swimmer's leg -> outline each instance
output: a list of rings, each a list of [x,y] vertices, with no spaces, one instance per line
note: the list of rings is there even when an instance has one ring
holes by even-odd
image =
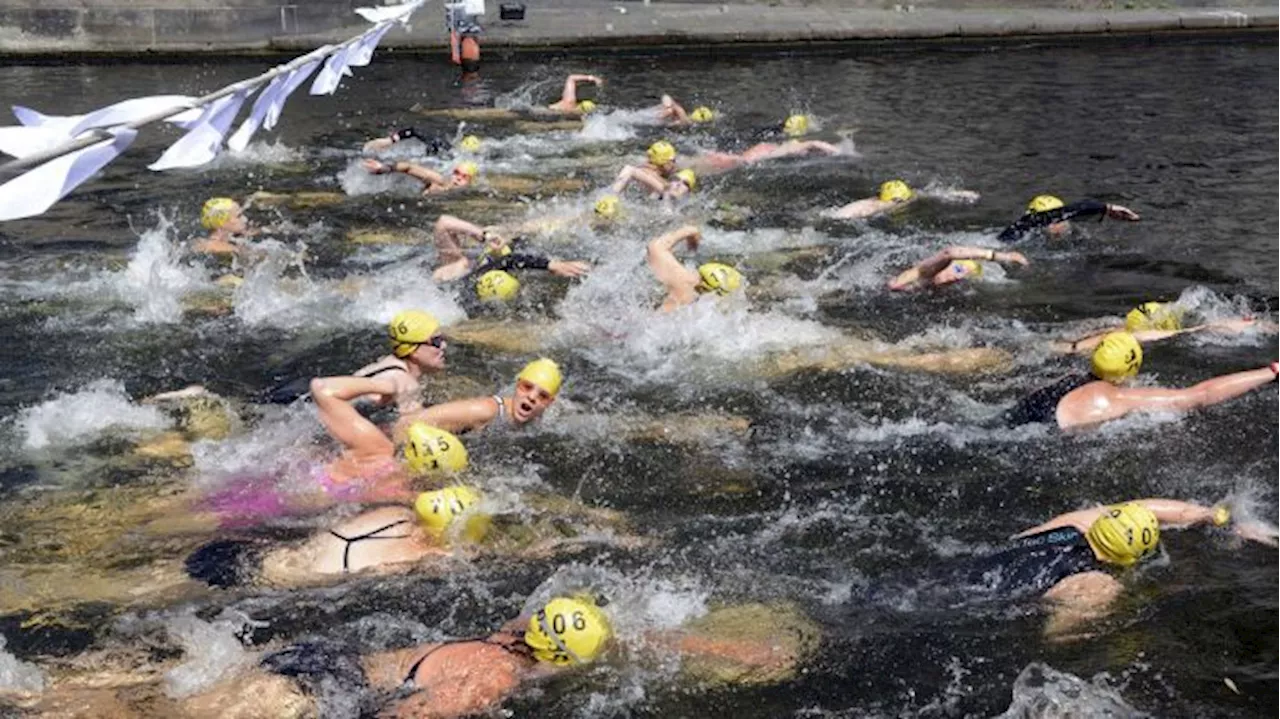
[[[863,357],[862,361],[873,366],[943,374],[972,374],[1005,370],[1011,365],[1012,359],[1008,352],[995,348],[985,348],[979,347],[914,354],[892,353],[873,353]]]

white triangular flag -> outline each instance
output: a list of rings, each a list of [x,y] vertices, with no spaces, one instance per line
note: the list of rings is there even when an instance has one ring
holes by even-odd
[[[320,95],[331,94],[336,91],[343,76],[351,76],[351,72],[347,67],[346,57],[351,50],[352,46],[348,45],[339,49],[329,56],[323,68],[314,81],[309,91],[311,95]]]
[[[227,141],[227,147],[233,151],[239,152],[244,150],[253,136],[261,125],[269,109],[282,89],[291,77],[289,72],[276,77],[265,89],[260,92],[252,108],[249,116],[245,119],[237,130]]]
[[[43,126],[10,126],[0,128],[0,152],[17,158],[21,158],[52,149],[69,140],[64,130],[56,126],[51,128]]]
[[[367,7],[354,9],[356,13],[369,22],[375,24],[390,20],[405,21],[412,12],[422,5],[424,0],[414,0],[400,5],[373,8]]]
[[[126,149],[136,137],[138,131],[122,128],[111,129],[112,137],[83,149],[45,163],[11,180],[0,186],[0,221],[25,218],[40,215],[83,182],[91,177]]]
[[[277,123],[284,105],[288,98],[302,83],[306,81],[319,65],[320,60],[316,60],[308,63],[290,73],[288,81],[280,90],[267,109],[262,125],[264,129],[273,129]]]
[[[193,167],[205,164],[215,158],[220,150],[224,137],[239,111],[250,90],[241,90],[229,96],[210,103],[200,121],[189,132],[168,148],[156,162],[147,167],[155,172],[180,167]]]
[[[366,38],[355,44],[346,59],[349,67],[365,67],[371,62],[374,51],[385,34],[391,29],[392,25],[389,23],[384,26],[373,30]]]

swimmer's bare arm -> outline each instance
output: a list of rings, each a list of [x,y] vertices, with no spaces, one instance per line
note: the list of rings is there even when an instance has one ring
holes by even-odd
[[[1129,333],[1143,345],[1179,335],[1200,332],[1211,332],[1225,334],[1239,334],[1255,328],[1259,331],[1273,333],[1277,329],[1273,323],[1261,322],[1256,318],[1247,317],[1215,321],[1200,325],[1174,330],[1140,330]],[[1113,327],[1081,337],[1070,342],[1059,342],[1054,344],[1055,350],[1067,353],[1078,353],[1085,354],[1092,351],[1106,335],[1113,332],[1124,331],[1124,327]]]
[[[1119,581],[1104,572],[1088,571],[1067,577],[1046,591],[1042,598],[1049,603],[1051,613],[1044,629],[1045,635],[1056,642],[1076,638],[1083,638],[1078,632],[1081,625],[1105,615],[1111,605],[1121,594],[1123,587]]]
[[[647,250],[647,263],[654,275],[678,301],[686,302],[691,301],[696,297],[695,288],[700,278],[685,267],[674,255],[674,247],[684,241],[692,252],[696,250],[701,237],[699,229],[692,225],[687,225],[650,241]]]
[[[663,193],[666,188],[664,180],[656,174],[643,167],[626,166],[619,173],[610,189],[612,193],[620,195],[633,180],[642,183],[653,192],[659,194]]]
[[[452,401],[432,406],[402,418],[395,425],[396,436],[401,437],[411,422],[420,421],[455,434],[483,427],[496,418],[498,409],[494,398],[485,396]]]
[[[953,261],[966,259],[995,261],[1003,263],[1011,262],[1026,266],[1030,262],[1019,252],[1003,252],[988,248],[952,246],[921,262],[896,277],[888,286],[890,290],[903,290],[911,288],[920,282],[927,282],[940,272],[948,267]]]
[[[357,411],[350,401],[360,396],[370,394],[395,394],[396,388],[395,383],[386,379],[351,377],[314,378],[310,383],[311,394],[318,410],[321,421],[332,436],[354,454],[360,457],[388,457],[394,454],[394,445],[376,426]]]
[[[660,103],[661,117],[673,124],[682,125],[690,123],[687,111],[669,95],[663,94]]]
[[[416,164],[404,161],[397,161],[390,164],[371,159],[366,159],[362,163],[366,170],[373,174],[403,173],[421,181],[429,187],[438,185],[442,186],[447,185],[446,178],[438,172]]]
[[[1161,498],[1146,498],[1131,501],[1137,502],[1150,509],[1162,525],[1187,526],[1198,524],[1213,524],[1215,509],[1183,501]],[[1094,522],[1106,511],[1106,507],[1097,506],[1060,515],[1042,524],[1015,535],[1015,539],[1063,527],[1072,527],[1086,533]]]
[[[578,82],[592,82],[599,86],[604,84],[603,80],[597,76],[582,74],[572,74],[566,77],[561,99],[549,107],[569,112],[576,110],[577,103],[576,88]]]
[[[1273,362],[1270,366],[1216,377],[1184,389],[1161,388],[1115,387],[1111,393],[1110,402],[1121,414],[1131,411],[1183,411],[1213,405],[1232,399],[1276,380],[1277,374],[1277,364]]]

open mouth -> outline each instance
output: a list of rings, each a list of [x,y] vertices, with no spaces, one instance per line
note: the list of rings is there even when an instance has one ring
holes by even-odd
[[[516,413],[518,417],[525,418],[530,417],[534,409],[532,405],[527,402],[521,401],[516,404]]]

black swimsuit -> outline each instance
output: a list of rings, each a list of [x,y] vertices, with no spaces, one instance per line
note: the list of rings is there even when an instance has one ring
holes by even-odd
[[[1107,204],[1096,200],[1084,200],[1055,209],[1042,212],[1028,212],[1000,233],[997,239],[1003,242],[1015,242],[1023,239],[1034,230],[1056,223],[1089,216],[1097,215],[1104,219],[1107,212]]]
[[[1003,414],[1006,426],[1013,428],[1025,424],[1038,423],[1056,424],[1056,413],[1059,402],[1069,393],[1098,379],[1091,374],[1073,374],[1051,385],[1037,390],[1028,395]]]
[[[349,573],[349,555],[352,545],[357,542],[369,539],[394,539],[407,538],[411,534],[406,534],[390,536],[377,536],[382,532],[397,526],[410,523],[410,520],[402,519],[385,525],[369,532],[352,537],[345,536],[332,529],[328,532],[335,537],[346,542],[343,552],[343,573]]]
[[[1084,535],[1074,526],[1049,530],[1032,535],[1011,540],[1010,546],[994,554],[965,562],[958,569],[953,579],[970,590],[977,587],[996,596],[1009,597],[1043,593],[1067,577],[1089,571],[1105,569],[1106,565],[1098,560]]]

